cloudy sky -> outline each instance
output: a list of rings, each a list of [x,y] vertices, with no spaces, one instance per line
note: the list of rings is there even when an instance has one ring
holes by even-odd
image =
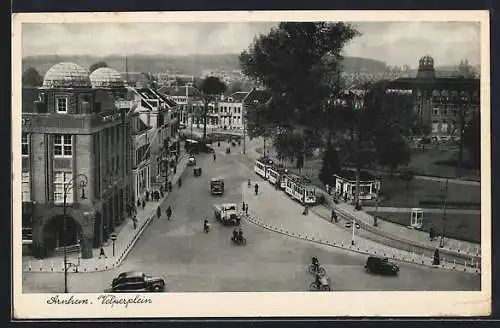
[[[113,24],[109,23],[93,24],[84,23],[76,24],[23,24],[23,56],[38,55],[76,55],[80,54],[100,56],[112,55],[151,54],[183,55],[188,54],[214,54],[237,53],[248,47],[256,35],[267,32],[278,23],[248,23],[190,23],[145,23]],[[461,22],[356,22],[357,29],[363,34],[351,42],[345,50],[345,55],[377,59],[385,62],[390,65],[408,65],[415,67],[419,57],[428,54],[434,58],[436,65],[455,65],[466,57],[473,66],[480,63],[480,23]]]

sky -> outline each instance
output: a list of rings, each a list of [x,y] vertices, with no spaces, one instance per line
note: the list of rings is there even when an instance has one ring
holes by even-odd
[[[278,24],[274,22],[234,22],[220,23],[191,22],[187,23],[85,23],[61,24],[37,23],[23,24],[23,34],[22,38],[23,56],[40,55],[84,55],[105,56],[109,55],[156,54],[174,55],[239,53],[250,45],[256,36],[267,32]],[[416,67],[419,58],[426,54],[434,58],[436,66],[447,65],[456,65],[463,59],[468,59],[470,64],[475,65],[480,63],[480,24],[472,22],[353,22],[362,35],[352,40],[345,49],[344,55],[376,59],[392,65]]]

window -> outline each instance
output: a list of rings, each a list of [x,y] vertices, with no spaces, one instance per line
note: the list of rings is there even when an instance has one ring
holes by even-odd
[[[22,172],[22,200],[23,202],[27,202],[31,201],[30,192],[30,173],[28,172]]]
[[[54,203],[56,203],[60,204],[64,202],[64,189],[65,183],[69,182],[72,178],[72,176],[71,172],[63,171],[56,172],[58,171],[54,172]],[[68,203],[72,203],[73,201],[73,189],[71,189],[71,190],[66,196],[66,202]]]
[[[71,157],[72,155],[72,136],[70,135],[55,135],[54,138],[54,156],[57,157]]]
[[[438,109],[434,109],[433,112],[434,115],[438,115],[439,114],[439,110]]]
[[[67,113],[67,105],[68,101],[67,97],[63,96],[59,96],[57,97],[56,98],[56,109],[57,113]]]
[[[29,137],[27,133],[22,133],[22,139],[21,143],[22,147],[22,156],[29,156]]]

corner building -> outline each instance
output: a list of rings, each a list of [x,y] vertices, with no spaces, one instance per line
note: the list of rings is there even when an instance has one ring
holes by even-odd
[[[96,70],[90,77],[86,70],[73,63],[59,63],[50,68],[45,75],[42,88],[23,90],[22,139],[23,243],[30,235],[33,255],[40,258],[62,253],[64,245],[74,252],[81,252],[81,258],[92,258],[94,248],[98,248],[125,218],[125,207],[131,198],[131,130],[126,108],[118,109],[114,102],[126,92],[119,74],[108,68]],[[64,190],[67,184],[71,184],[66,200],[66,233],[64,229],[63,202]],[[81,174],[87,176],[87,184],[82,189],[77,178],[72,185],[71,180]]]

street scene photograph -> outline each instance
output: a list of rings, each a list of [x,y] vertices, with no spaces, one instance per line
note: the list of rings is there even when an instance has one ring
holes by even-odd
[[[19,108],[21,115],[18,149],[20,166],[13,169],[19,180],[20,217],[15,248],[22,249],[22,294],[107,293],[287,292],[328,293],[360,291],[482,291],[484,224],[492,218],[481,210],[485,195],[481,179],[481,147],[481,129],[483,86],[481,74],[481,22],[468,21],[269,21],[245,22],[148,22],[22,23],[22,84]]]

